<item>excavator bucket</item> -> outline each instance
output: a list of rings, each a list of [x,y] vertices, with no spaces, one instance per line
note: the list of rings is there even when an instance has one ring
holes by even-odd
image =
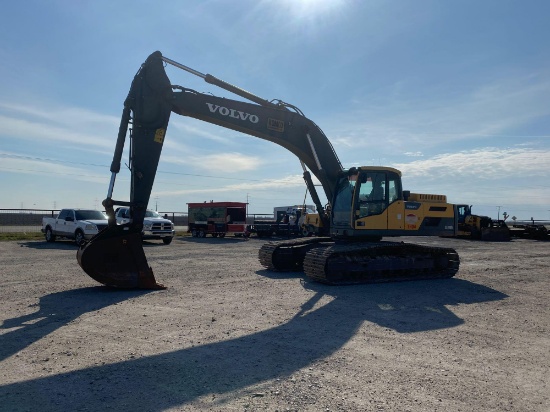
[[[482,228],[481,233],[481,240],[488,241],[510,241],[511,239],[510,230],[505,226],[501,226],[499,227],[495,226],[493,227]]]
[[[490,220],[486,227],[482,227],[480,236],[481,240],[486,241],[510,241],[511,239],[510,231],[506,223],[502,220]]]
[[[90,277],[106,286],[129,289],[146,289],[153,290],[166,289],[163,285],[156,282],[153,272],[149,266],[143,249],[140,231],[131,228],[127,225],[118,225],[107,228],[96,235],[87,243],[79,248],[77,255],[77,259],[80,266]]]

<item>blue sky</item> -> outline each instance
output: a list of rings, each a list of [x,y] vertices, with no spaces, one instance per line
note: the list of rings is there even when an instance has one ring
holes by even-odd
[[[354,1],[350,0],[196,1],[66,1],[5,2],[0,20],[0,208],[100,207],[107,192],[111,162],[124,100],[135,72],[151,52],[159,49],[163,55],[203,73],[208,73],[269,100],[279,99],[297,106],[325,131],[344,166],[388,165],[402,170],[404,188],[414,192],[446,194],[450,202],[472,204],[475,212],[495,217],[505,212],[520,219],[550,219],[550,88],[550,1]],[[250,213],[269,213],[277,206],[302,203],[306,194],[300,163],[291,153],[272,143],[189,118],[172,115],[149,206],[160,211],[186,211],[188,202],[215,201],[250,201]],[[172,83],[224,97],[228,93],[170,65],[166,69]],[[129,172],[125,169],[118,175],[113,197],[121,201],[129,199]]]

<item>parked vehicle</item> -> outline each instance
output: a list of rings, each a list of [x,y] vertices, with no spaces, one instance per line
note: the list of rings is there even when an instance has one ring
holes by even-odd
[[[516,237],[539,240],[550,240],[550,226],[547,222],[543,222],[537,223],[534,219],[530,222],[518,222],[513,224],[510,232],[512,236]]]
[[[215,202],[214,201],[201,203],[188,203],[188,219],[189,217],[188,230],[193,236],[203,238],[209,234],[213,237],[225,237],[227,233],[233,233],[237,236],[250,236],[246,229],[246,203],[236,202]]]
[[[267,219],[255,219],[252,225],[249,225],[247,229],[250,233],[254,233],[259,237],[269,237],[273,235],[280,236],[299,236],[304,235],[303,226],[304,219],[307,214],[315,213],[315,206],[311,205],[295,205],[291,206],[284,206],[274,207],[274,211],[273,218]]]
[[[303,236],[307,237],[312,236],[321,236],[324,230],[323,221],[318,213],[311,213],[307,212],[300,224],[300,229]]]
[[[145,211],[145,217],[143,222],[142,239],[155,239],[162,240],[164,244],[170,244],[175,236],[174,224],[169,220],[161,216],[158,212],[150,210]],[[116,210],[115,215],[117,224],[121,225],[131,222],[130,211],[130,207],[121,207]]]
[[[454,206],[457,210],[456,214],[458,221],[456,235],[456,237],[467,237],[472,239],[490,241],[509,241],[511,237],[509,228],[504,220],[495,220],[487,216],[483,216],[472,214],[472,205],[462,204],[458,204]]]
[[[41,231],[45,234],[45,238],[47,242],[53,242],[59,237],[73,239],[78,246],[108,226],[108,221],[106,216],[103,212],[96,210],[72,209],[62,209],[59,213],[57,217],[44,217],[42,223],[42,227]]]

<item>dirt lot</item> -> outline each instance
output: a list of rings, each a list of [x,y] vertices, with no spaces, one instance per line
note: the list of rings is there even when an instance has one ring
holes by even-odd
[[[262,239],[223,238],[178,238],[169,247],[152,241],[144,249],[158,280],[169,286],[168,290],[151,292],[114,290],[101,286],[83,273],[76,261],[76,246],[66,242],[0,242],[0,302],[0,411],[78,411],[83,410],[186,411],[550,411],[550,320],[549,243],[518,239],[509,243],[485,243],[451,239],[402,239],[455,247],[461,256],[461,269],[454,279],[340,287],[331,287],[307,281],[300,273],[276,273],[264,271],[256,258]]]

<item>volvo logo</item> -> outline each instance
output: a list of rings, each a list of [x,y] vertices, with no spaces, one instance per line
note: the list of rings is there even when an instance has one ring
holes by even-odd
[[[206,103],[211,113],[218,113],[223,116],[226,116],[245,121],[247,120],[255,124],[259,122],[258,116],[244,112],[235,110],[236,109],[230,109],[226,107],[213,104],[209,103]]]

